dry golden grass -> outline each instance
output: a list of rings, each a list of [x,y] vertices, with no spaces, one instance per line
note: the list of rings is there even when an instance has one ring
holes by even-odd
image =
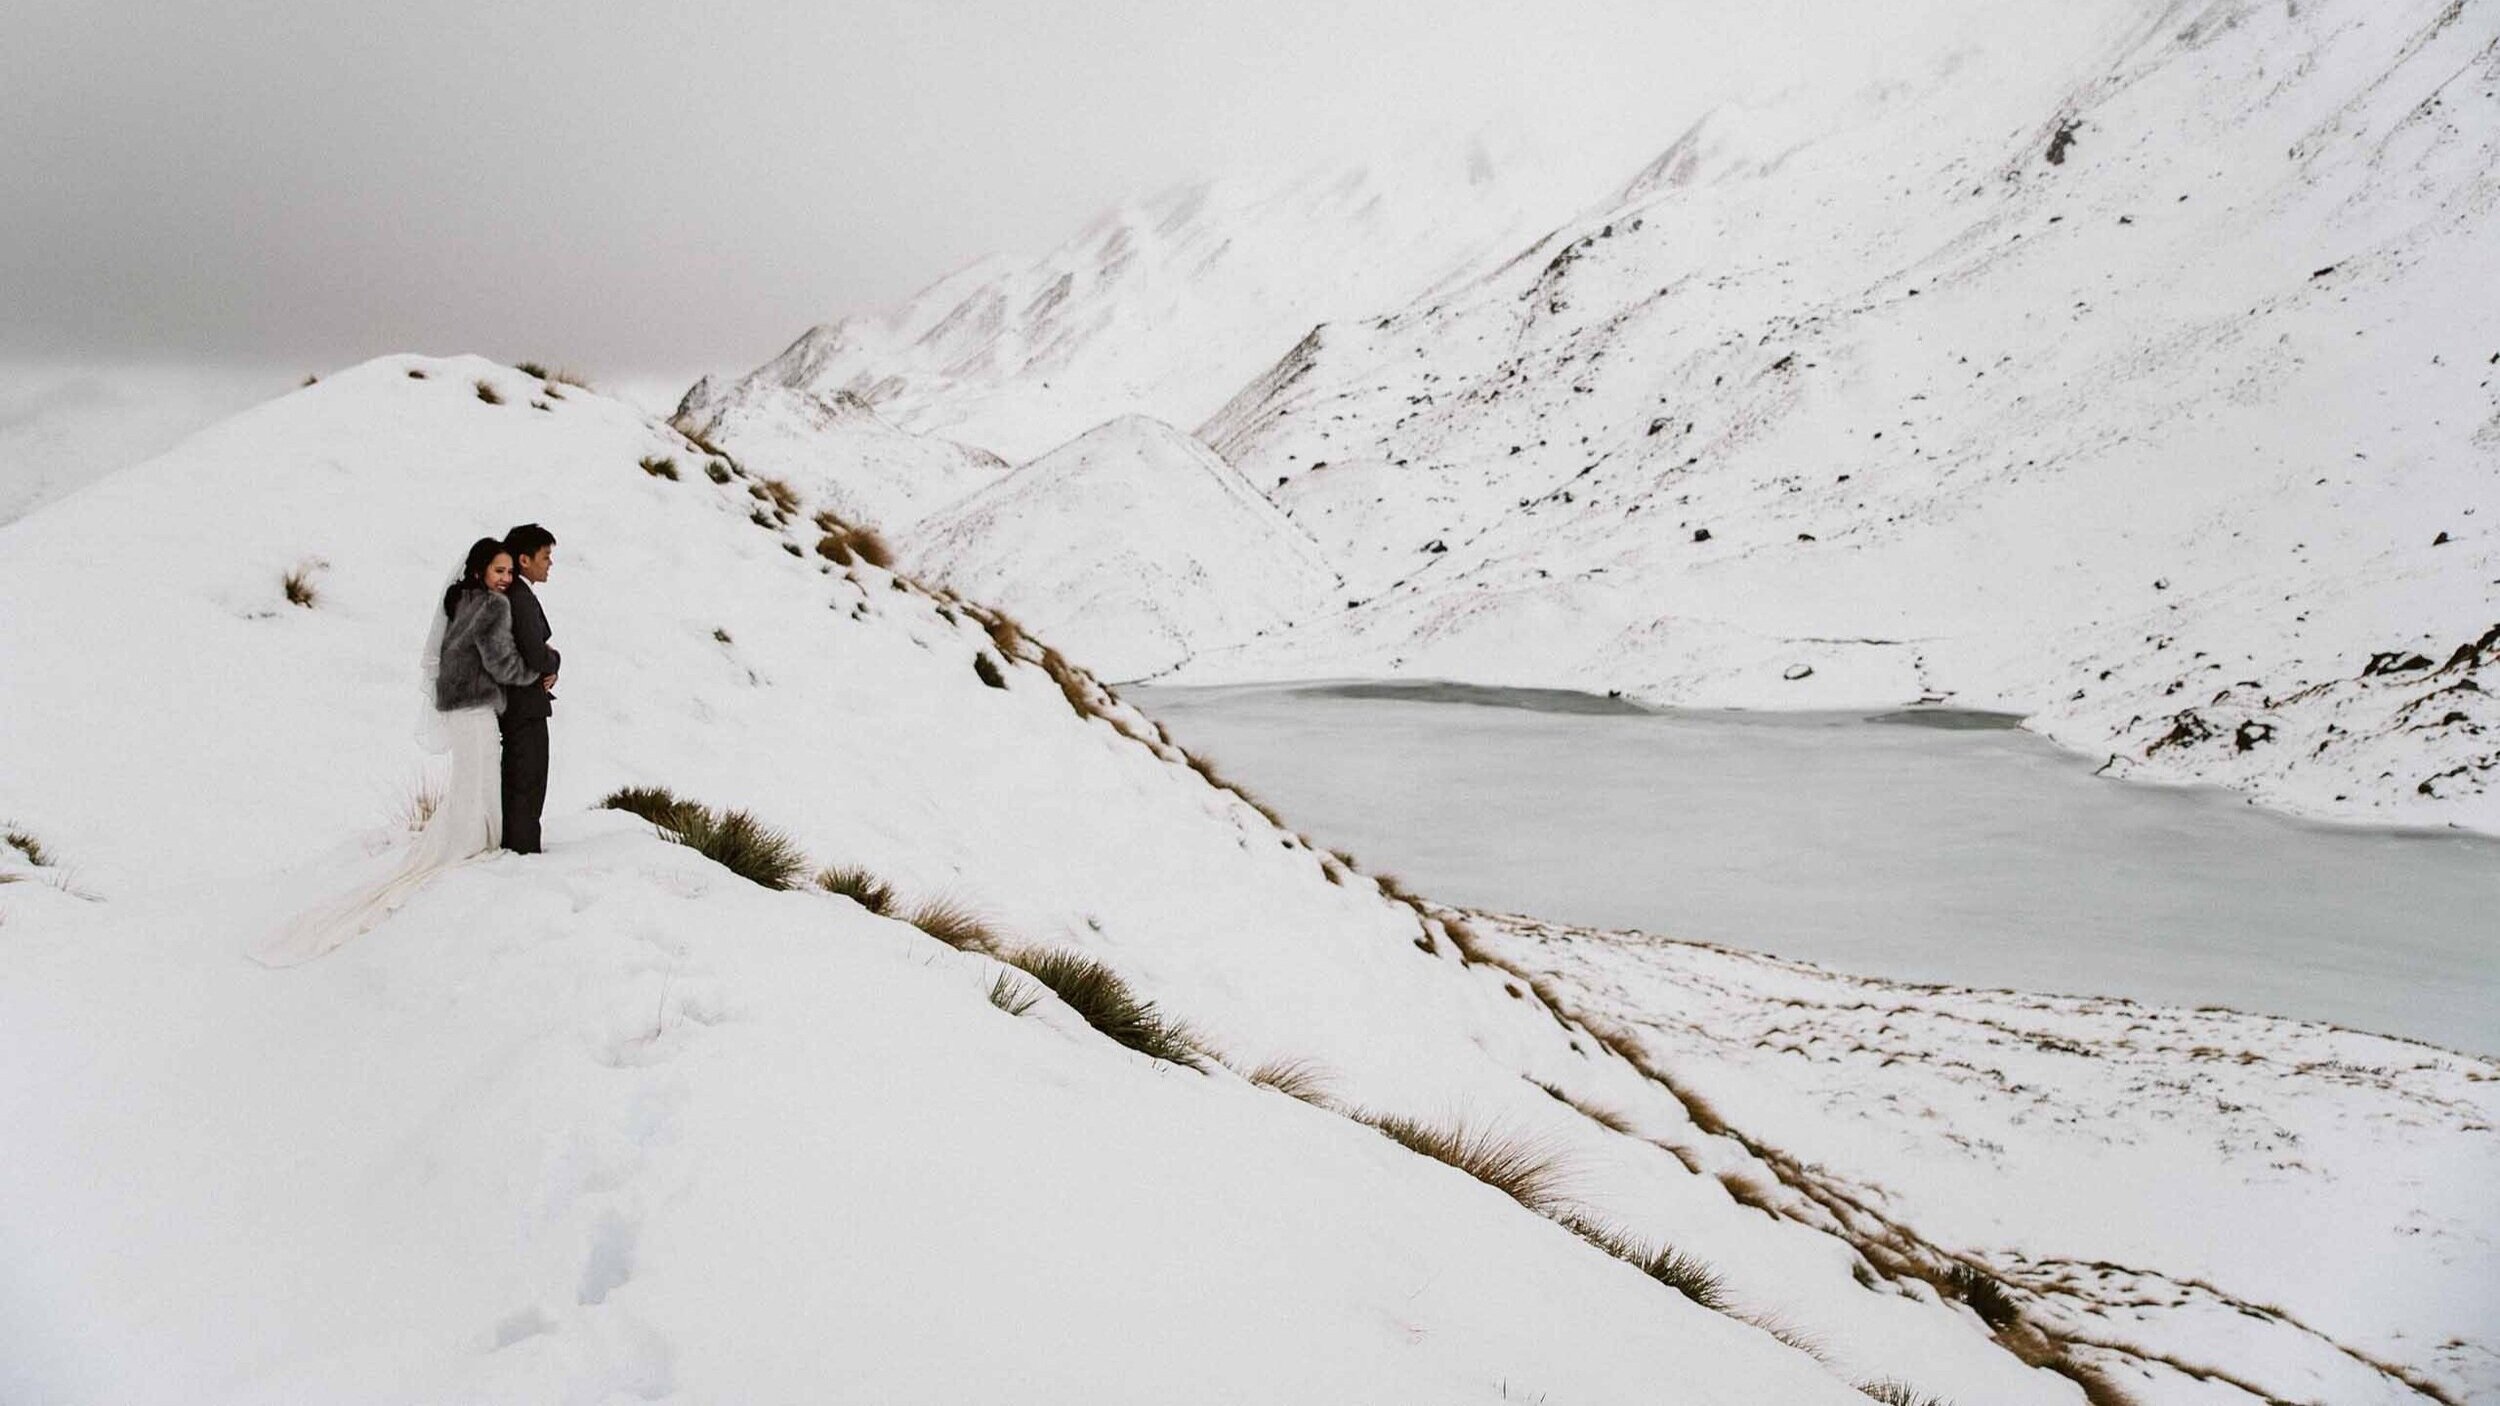
[[[871,912],[880,915],[890,915],[896,894],[890,885],[872,875],[863,867],[854,864],[821,868],[813,881],[820,890],[850,898]]]
[[[1321,1108],[1334,1108],[1330,1088],[1335,1076],[1317,1062],[1297,1057],[1281,1057],[1262,1063],[1244,1076],[1251,1082]]]
[[[1118,1043],[1151,1057],[1195,1069],[1203,1069],[1211,1057],[1184,1025],[1164,1015],[1107,965],[1086,955],[1061,948],[1018,952],[1007,959],[1054,993],[1099,1032]]]
[[[1526,1208],[1542,1215],[1560,1211],[1569,1177],[1568,1163],[1547,1139],[1471,1124],[1463,1118],[1442,1125],[1394,1115],[1361,1113],[1354,1116],[1413,1151],[1445,1163],[1506,1194]]]
[[[923,902],[902,919],[934,938],[958,950],[998,956],[1004,949],[1004,938],[980,913],[958,900],[942,898]]]

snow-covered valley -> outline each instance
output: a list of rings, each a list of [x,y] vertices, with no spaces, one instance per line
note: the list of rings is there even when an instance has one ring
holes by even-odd
[[[849,390],[924,428],[1029,460],[1092,423],[1145,413],[1188,429],[1284,513],[1244,562],[1311,542],[1342,585],[1284,628],[1205,610],[1133,613],[1141,657],[1186,654],[1170,677],[1200,683],[1378,675],[1616,692],[1658,704],[1806,709],[1935,702],[1998,710],[2124,776],[2217,782],[2297,814],[2500,832],[2500,728],[2484,678],[2500,639],[2500,237],[2500,17],[2488,2],[2096,3],[1926,7],[1911,61],[1888,82],[1844,91],[1806,88],[1716,110],[1551,233],[1423,275],[1335,258],[1306,206],[1291,207],[1312,256],[1293,296],[1193,274],[1226,210],[1191,205],[1186,241],[1079,239],[1038,263],[980,266],[887,316],[895,329],[946,328],[880,354],[839,323],[740,382],[699,387],[688,406],[706,424],[736,405]],[[1017,516],[931,565],[994,586],[1003,604],[1062,634],[1103,594],[1187,598],[1191,582],[1119,548],[1191,541],[1190,517],[1112,514],[1098,492],[1024,497]],[[1002,358],[1014,321],[980,320],[976,376],[933,374],[979,308],[1008,308],[1047,275],[1051,324],[1092,328],[1072,362]],[[1215,395],[1174,389],[1277,305],[1325,309]],[[831,476],[881,473],[827,440],[814,460]],[[1135,287],[1178,288],[1149,320],[1121,321]],[[1115,522],[1075,564],[1061,545],[1098,521]],[[1167,378],[1069,372],[1118,362]],[[1330,236],[1379,232],[1374,207]]]
[[[1508,1401],[2460,1402],[2500,1391],[2489,1320],[2493,1064],[2277,1020],[2042,1002],[2041,1041],[2117,1042],[2110,1012],[2181,1035],[2137,1046],[2074,1097],[2120,1146],[2190,1115],[2153,1092],[2224,1067],[2237,1126],[2279,1120],[2316,1144],[2269,1203],[2328,1221],[2292,1283],[2259,1282],[2281,1259],[2084,1231],[2023,1204],[2074,1115],[1970,1096],[1951,1109],[1971,1164],[1874,1080],[1818,1143],[1798,1086],[1674,1042],[1689,1013],[1618,965],[1601,981],[1539,924],[1443,912],[1314,848],[1179,750],[1155,722],[982,606],[819,547],[821,494],[766,478],[613,401],[474,358],[388,357],[332,375],[0,528],[0,811],[14,840],[0,856],[0,1111],[11,1175],[0,1218],[0,1398],[14,1402],[575,1400]],[[401,847],[424,759],[413,733],[417,644],[447,563],[471,537],[528,518],[556,529],[562,565],[544,594],[566,653],[547,856],[489,858],[446,873],[390,922],[309,967],[270,972],[242,954],[281,922]],[[896,891],[893,902],[762,888],[596,800],[624,784],[658,785],[786,827],[813,863],[860,866]],[[1202,1068],[1131,1053],[1010,966],[1059,948],[1101,959],[1188,1028]],[[2152,1142],[2182,1179],[2149,1189],[2106,1181],[2098,1217],[2190,1216],[2286,1173],[2206,1144],[2194,1121]],[[1978,1068],[2012,997],[1926,990],[1920,1027],[1881,1036],[1917,1068]],[[1469,1175],[1376,1130],[1401,1118],[1501,1133],[1537,1176]],[[1724,981],[1706,1025],[1732,1033],[1843,980],[1773,963]],[[2251,1310],[2121,1308],[2107,1278],[2060,1285],[2049,1259],[2121,1254],[2142,1299],[2249,1300]],[[1898,1179],[1904,1138],[1945,1186],[1980,1185],[1962,1211],[1901,1186],[1879,1221],[1832,1198]],[[2410,1290],[2328,1305],[2336,1271]],[[978,913],[988,940],[915,906],[942,898]]]

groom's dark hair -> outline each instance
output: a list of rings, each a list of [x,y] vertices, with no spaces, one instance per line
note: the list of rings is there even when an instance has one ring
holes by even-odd
[[[504,539],[504,547],[518,558],[533,555],[543,548],[557,543],[554,535],[543,527],[535,523],[525,523],[511,529]]]

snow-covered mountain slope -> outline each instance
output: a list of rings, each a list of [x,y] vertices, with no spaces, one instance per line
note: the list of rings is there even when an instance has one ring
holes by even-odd
[[[1707,121],[1626,186],[1627,203],[1556,233],[1489,277],[1380,318],[1331,322],[1199,430],[1315,535],[1366,605],[1220,660],[1201,650],[1193,678],[1395,673],[1591,688],[1695,705],[1834,706],[1933,698],[2027,713],[2033,726],[2126,772],[2221,782],[2308,812],[2500,830],[2500,718],[2481,682],[2500,610],[2500,235],[2500,9],[2450,0],[1993,5],[1964,16],[1924,69],[1854,95],[1807,94]]]
[[[2277,1400],[2363,1401],[2411,1383],[2465,1401],[2500,1399],[2500,1160],[2500,1062],[2357,1032],[2235,1013],[1877,981],[1727,948],[1474,914],[1511,957],[1548,978],[1570,1008],[1604,1022],[1683,1071],[1719,1114],[1826,1177],[1874,1214],[1899,1218],[1949,1242],[2005,1284],[2047,1293],[2029,1304],[2081,1334],[2114,1327],[2181,1360],[2223,1367],[2208,1345],[2236,1339],[2230,1371]]]
[[[857,396],[847,391],[824,393],[778,385],[742,386],[735,396],[715,396],[708,377],[687,393],[671,423],[701,443],[728,448],[749,469],[793,483],[849,520],[890,532],[905,530],[934,509],[996,484],[1009,465],[994,455],[934,436],[907,433],[889,424]]]
[[[2065,1346],[1993,1333],[1934,1259],[1877,1272],[1842,1235],[1741,1204],[1777,1172],[1499,966],[1460,960],[1457,933],[1214,786],[1143,717],[978,609],[862,563],[836,568],[731,479],[646,467],[692,451],[678,433],[613,402],[476,359],[386,358],[324,379],[0,529],[0,818],[0,1126],[7,1127],[9,1192],[0,1208],[0,1399],[56,1402],[879,1399],[1851,1402],[1854,1384],[1893,1378],[1955,1401],[2073,1402],[2082,1368]],[[559,535],[556,576],[542,591],[562,650],[548,856],[482,859],[438,878],[389,922],[308,967],[264,972],[242,955],[287,918],[396,857],[418,779],[416,652],[444,572],[471,538],[527,518]],[[620,783],[658,784],[786,826],[816,862],[864,865],[912,902],[948,896],[985,914],[1004,947],[1070,948],[1105,961],[1243,1067],[1293,1057],[1329,1071],[1325,1106],[1130,1053],[1052,999],[1014,1017],[988,999],[1002,966],[825,892],[766,892],[590,802]],[[1344,1108],[1503,1127],[1556,1154],[1569,1175],[1548,1217],[1379,1135]],[[1724,1279],[1711,1310],[1565,1228],[1571,1214],[1703,1260]],[[2143,1401],[2208,1400],[2181,1377]],[[1595,1121],[1531,1082],[1620,1113]]]
[[[1572,164],[1520,140],[1483,137],[1453,148],[1420,147],[1378,163],[1201,181],[1113,209],[1040,258],[992,257],[948,276],[892,310],[844,317],[813,329],[740,382],[697,385],[687,409],[704,419],[778,389],[858,393],[901,428],[939,434],[1020,460],[1037,455],[1106,420],[1134,413],[1194,425],[1322,319],[1394,308],[1453,277],[1460,269],[1537,237],[1595,191],[1578,190]],[[731,426],[722,444],[738,454],[754,453]]]
[[[997,603],[1108,679],[1149,677],[1183,663],[1200,640],[1248,640],[1324,609],[1338,584],[1307,535],[1204,446],[1159,421],[1133,415],[1106,423],[925,520],[902,544],[913,568],[975,599]]]

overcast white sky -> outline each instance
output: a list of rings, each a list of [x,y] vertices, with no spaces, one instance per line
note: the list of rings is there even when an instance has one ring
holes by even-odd
[[[891,301],[983,252],[1045,248],[1121,196],[1244,165],[1307,164],[1418,133],[1512,126],[1577,136],[1590,156],[1626,175],[1714,93],[1783,80],[1802,55],[1866,51],[1884,8],[1849,0],[1244,0],[1074,0],[699,4],[634,1],[12,0],[0,17],[0,358],[170,359],[328,366],[398,349],[543,358],[618,377],[751,367],[816,320]]]

